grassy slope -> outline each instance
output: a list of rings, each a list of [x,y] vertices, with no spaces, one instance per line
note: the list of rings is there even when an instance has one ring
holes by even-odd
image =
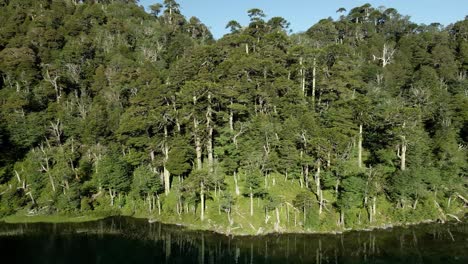
[[[1,220],[7,223],[38,223],[42,222],[51,223],[69,223],[78,222],[95,221],[103,218],[102,217],[85,215],[83,216],[73,216],[51,215],[46,215],[28,216],[19,213],[15,215],[8,216],[2,219]]]
[[[173,181],[172,192],[168,197],[161,195],[163,212],[160,216],[156,210],[150,213],[143,202],[128,202],[122,209],[122,214],[135,217],[152,219],[167,223],[184,225],[191,229],[210,230],[226,234],[249,235],[262,234],[270,232],[324,232],[343,231],[343,228],[336,226],[339,217],[338,212],[333,210],[331,204],[335,202],[335,198],[333,192],[324,192],[324,198],[329,202],[321,216],[318,212],[318,205],[315,205],[310,209],[305,227],[303,221],[303,213],[292,207],[293,201],[297,193],[302,192],[298,179],[286,179],[280,175],[271,175],[268,181],[268,193],[275,197],[279,197],[282,202],[279,208],[280,224],[276,226],[276,215],[274,210],[267,213],[269,218],[265,224],[265,201],[254,197],[254,215],[250,216],[250,199],[242,195],[236,196],[233,177],[226,177],[226,192],[230,192],[236,200],[232,212],[233,225],[230,224],[226,213],[219,209],[221,193],[215,196],[212,190],[211,198],[206,201],[205,221],[201,222],[199,209],[192,206],[188,208],[189,213],[176,214],[177,193],[179,182],[177,178]],[[436,219],[437,215],[429,206],[425,207],[421,205],[418,212],[433,212],[428,214],[417,213],[408,209],[407,214],[413,217],[401,218],[400,214],[397,222],[395,217],[396,209],[384,199],[379,199],[377,203],[378,213],[374,222],[370,225],[367,220],[367,215],[364,208],[355,214],[361,213],[361,225],[355,218],[353,224],[349,219],[347,226],[357,229],[412,222],[417,222],[427,219]],[[80,222],[97,220],[103,218],[104,214],[99,214],[99,207],[96,212],[90,212],[81,216],[73,216],[55,215],[25,216],[25,212],[20,212],[15,215],[6,217],[4,221],[12,223],[25,222]],[[449,213],[462,215],[467,211],[460,207],[453,206]],[[106,208],[108,203],[108,197],[102,197],[102,208]],[[241,191],[243,182],[242,177],[239,183]]]

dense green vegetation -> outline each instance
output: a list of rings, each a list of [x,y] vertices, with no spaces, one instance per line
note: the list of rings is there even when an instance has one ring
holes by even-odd
[[[249,9],[250,24],[244,26],[235,21],[228,22],[231,33],[215,41],[205,25],[197,18],[185,19],[175,1],[169,0],[151,6],[151,12],[147,13],[133,1],[102,1],[0,0],[0,215],[88,215],[99,216],[121,214],[150,217],[170,222],[180,222],[204,228],[241,232],[321,230],[337,230],[427,219],[447,220],[465,214],[468,192],[468,19],[445,27],[439,24],[417,25],[394,9],[375,8],[368,4],[353,9],[336,20],[323,19],[303,33],[288,35],[288,22],[280,17],[267,18],[260,9]]]

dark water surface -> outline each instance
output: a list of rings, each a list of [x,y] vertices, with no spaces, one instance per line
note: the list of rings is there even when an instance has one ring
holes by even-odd
[[[339,235],[271,235],[255,237],[228,237],[208,232],[189,231],[180,227],[156,223],[150,224],[145,220],[121,217],[117,217],[94,222],[66,224],[10,224],[0,223],[0,263],[113,263],[240,263],[422,263],[468,263],[468,224],[427,224],[406,228],[398,228],[368,232],[350,232]]]

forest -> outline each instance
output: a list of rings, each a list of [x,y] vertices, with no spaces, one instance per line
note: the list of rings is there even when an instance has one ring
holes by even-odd
[[[368,4],[350,9],[338,8],[339,19],[324,18],[304,32],[290,32],[288,21],[281,17],[269,16],[259,9],[245,10],[250,22],[245,26],[232,19],[225,27],[231,31],[216,41],[206,25],[196,17],[186,18],[175,0],[165,0],[151,5],[147,11],[134,0],[0,0],[0,219],[15,216],[97,216],[128,215],[223,232],[261,233],[266,231],[289,232],[342,230],[430,220],[449,221],[462,219],[467,212],[468,192],[468,18],[449,25],[412,23],[409,17],[392,8],[374,7]]]

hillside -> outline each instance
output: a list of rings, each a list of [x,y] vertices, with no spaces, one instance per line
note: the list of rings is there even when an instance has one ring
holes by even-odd
[[[206,26],[197,17],[185,18],[174,0],[152,5],[149,14],[134,1],[0,0],[0,168],[0,217],[14,219],[29,215],[70,217],[83,216],[98,217],[121,214],[149,218],[223,232],[244,233],[326,231],[433,220],[448,221],[465,215],[468,195],[468,19],[445,26],[439,24],[417,25],[393,8],[375,8],[368,4],[347,11],[342,8],[339,20],[323,19],[304,32],[288,34],[288,21],[280,17],[268,17],[259,9],[248,10],[249,25],[241,25],[233,20],[227,24],[232,32],[215,41]]]

